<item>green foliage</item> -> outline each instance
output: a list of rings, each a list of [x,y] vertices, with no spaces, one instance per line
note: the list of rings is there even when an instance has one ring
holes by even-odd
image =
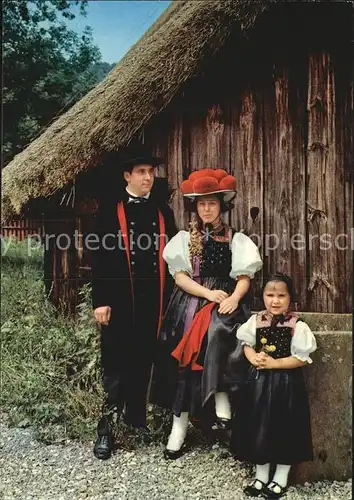
[[[81,300],[76,318],[69,318],[57,311],[46,298],[43,282],[42,257],[42,248],[38,247],[31,251],[31,256],[27,256],[28,242],[13,243],[2,260],[2,299],[1,322],[2,352],[2,382],[1,403],[9,415],[12,423],[20,425],[34,425],[42,437],[49,441],[71,437],[92,437],[102,398],[99,373],[99,336],[93,321],[90,300],[90,288],[85,286],[80,292]]]
[[[93,44],[91,28],[86,27],[81,36],[69,28],[66,21],[75,17],[72,11],[73,5],[80,5],[80,15],[84,15],[88,0],[34,0],[30,2],[23,0],[11,0],[3,3],[3,23],[4,27],[3,46],[3,76],[4,80],[3,95],[3,109],[4,123],[3,144],[4,164],[6,164],[31,141],[56,117],[65,111],[84,95],[104,77],[112,66],[102,66],[100,50]]]

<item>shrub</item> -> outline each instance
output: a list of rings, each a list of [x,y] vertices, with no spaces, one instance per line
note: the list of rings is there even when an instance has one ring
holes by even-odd
[[[101,390],[99,376],[99,336],[93,320],[90,302],[90,288],[86,285],[80,292],[80,302],[75,320],[56,310],[46,297],[43,281],[43,250],[40,246],[27,255],[27,241],[20,243],[13,243],[2,258],[2,299],[1,322],[2,346],[2,381],[1,404],[8,413],[12,423],[19,425],[34,425],[42,437],[48,440],[77,437],[84,438],[92,433],[99,409],[101,398]]]

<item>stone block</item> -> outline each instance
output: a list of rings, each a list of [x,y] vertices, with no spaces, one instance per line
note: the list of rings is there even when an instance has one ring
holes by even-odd
[[[290,479],[291,483],[300,483],[324,480],[346,480],[352,476],[352,333],[348,331],[324,331],[315,333],[318,349],[312,356],[313,363],[303,368],[307,386],[310,404],[314,458],[313,462],[306,462],[293,468]]]

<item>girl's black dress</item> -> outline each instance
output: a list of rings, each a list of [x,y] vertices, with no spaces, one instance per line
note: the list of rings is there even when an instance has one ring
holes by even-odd
[[[273,463],[278,464],[292,464],[312,460],[313,456],[308,398],[303,376],[302,368],[294,369],[269,369],[257,371],[258,375],[256,379],[245,384],[235,394],[235,414],[233,420],[231,443],[231,449],[236,459],[257,464]],[[287,324],[272,326],[261,326],[255,328],[255,344],[254,349],[259,353],[264,345],[275,346],[275,351],[268,354],[275,358],[282,358],[294,355],[300,354],[300,359],[309,359],[308,355],[316,349],[316,340],[305,323],[298,321],[294,328]],[[240,329],[238,337],[248,342]],[[257,323],[253,316],[247,323],[253,322],[256,327]],[[297,344],[296,348],[292,344],[295,339]],[[253,373],[255,368],[250,367]],[[246,324],[242,326],[247,328]]]

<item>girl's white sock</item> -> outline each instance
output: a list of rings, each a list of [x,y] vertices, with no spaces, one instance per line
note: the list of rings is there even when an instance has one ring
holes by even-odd
[[[287,486],[289,472],[290,472],[291,465],[277,464],[275,473],[273,479],[273,481],[279,484],[280,486],[285,487]]]
[[[260,465],[256,464],[256,479],[263,482],[265,484],[269,483],[269,478],[270,462],[266,464]],[[262,485],[258,488],[258,485],[261,483],[256,483],[255,485],[257,489],[261,489]]]
[[[219,392],[215,393],[215,408],[216,416],[219,418],[227,419],[231,419],[231,406],[228,395],[226,392]]]
[[[168,441],[166,448],[171,451],[178,451],[182,446],[187,432],[188,424],[188,412],[182,412],[179,418],[175,414],[173,417],[173,423],[171,432]]]

